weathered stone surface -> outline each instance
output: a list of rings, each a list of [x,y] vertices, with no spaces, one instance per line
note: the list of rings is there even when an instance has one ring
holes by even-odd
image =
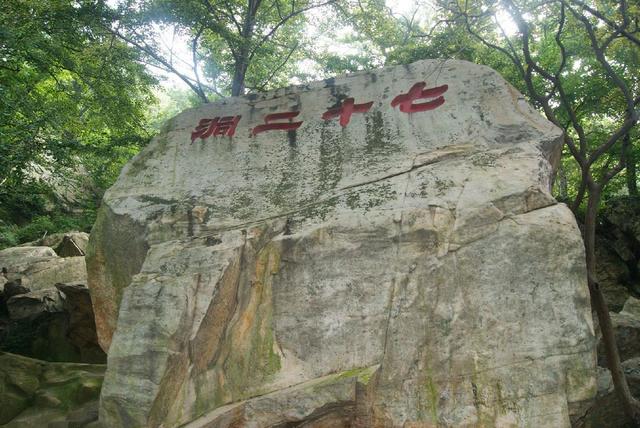
[[[56,288],[45,289],[16,295],[6,300],[0,298],[0,350],[16,353],[49,361],[58,361],[96,363],[106,363],[106,356],[98,344],[93,313],[88,288],[82,284],[56,284]]]
[[[615,391],[609,370],[598,366],[598,392],[595,400],[584,417],[579,419],[572,425],[576,428],[598,428],[602,427],[613,428],[634,428],[636,425],[631,419],[627,417]],[[630,390],[633,396],[637,397],[640,396],[640,358],[633,358],[622,363]]]
[[[598,237],[596,242],[597,272],[599,282],[610,310],[616,312],[621,310],[624,303],[629,296],[640,297],[640,197],[622,196],[608,201],[601,214],[601,222],[597,229]]]
[[[16,280],[14,281],[10,281],[4,284],[3,295],[2,295],[5,300],[17,295],[29,293],[30,289],[22,285],[20,280]]]
[[[359,416],[356,426],[371,426],[371,419],[367,414],[366,409],[358,409],[357,405],[371,389],[369,384],[378,366],[350,371],[318,378],[289,388],[261,396],[255,399],[224,406],[209,414],[184,426],[184,428],[210,428],[224,426],[274,426],[290,424],[294,426],[304,422],[304,426],[321,427],[351,426],[355,415]]]
[[[22,245],[27,246],[44,246],[51,247],[59,257],[67,257],[84,256],[88,245],[89,235],[88,233],[76,231],[71,231],[64,233],[58,233],[49,235],[39,240]]]
[[[621,361],[625,361],[640,356],[640,306],[637,298],[630,297],[625,304],[623,310],[619,313],[610,313],[612,324]],[[607,367],[608,365],[604,349],[604,344],[601,338],[598,347],[598,364],[603,367]]]
[[[625,303],[621,312],[622,313],[640,319],[640,300],[633,297],[629,297]]]
[[[96,332],[94,315],[89,290],[86,285],[78,283],[72,284],[57,283],[56,288],[61,292],[62,296],[64,310],[68,315],[68,327],[66,335],[69,340],[80,353],[80,361],[92,363],[102,363],[106,362],[106,357],[99,345]]]
[[[44,246],[25,246],[23,247],[14,247],[0,250],[0,268],[7,271],[18,271],[21,267],[26,266],[35,261],[56,257],[56,253],[52,248]]]
[[[27,269],[20,273],[24,284],[33,290],[53,287],[56,283],[77,282],[81,282],[86,283],[86,267],[84,257],[57,257],[51,259],[33,263]]]
[[[57,313],[63,311],[63,302],[57,289],[50,288],[17,295],[12,297],[7,300],[7,306],[10,319],[15,320],[32,319],[44,313]]]
[[[0,251],[0,267],[6,270],[6,280],[21,280],[21,284],[34,291],[53,287],[58,282],[81,282],[86,283],[86,267],[84,257],[80,256],[74,257],[59,257],[51,247],[13,247]]]
[[[99,417],[106,426],[178,426],[202,416],[195,426],[445,426],[568,426],[596,393],[594,339],[581,238],[571,212],[551,198],[548,188],[561,145],[561,132],[547,122],[493,70],[463,62],[431,60],[253,96],[229,99],[180,114],[123,171],[117,183],[106,194],[86,253],[100,342],[109,352]],[[430,87],[448,83],[444,104],[433,110],[406,114],[389,103],[421,80]],[[219,136],[191,142],[190,134],[202,118],[241,115],[234,137]],[[265,114],[300,110],[294,120],[304,122],[295,132],[271,131],[251,137],[251,128],[262,123]],[[336,120],[322,121],[322,114],[348,96],[358,103],[374,102],[369,113],[355,113],[344,129]],[[374,371],[363,379],[354,373]]]
[[[630,295],[630,290],[627,285],[630,279],[630,273],[627,265],[618,255],[612,247],[612,242],[600,236],[596,240],[596,272],[598,280],[601,285],[601,289],[606,302],[610,311],[619,312]]]
[[[0,412],[0,425],[10,428],[63,426],[68,427],[83,427],[96,420],[99,394],[106,366],[100,365],[61,363],[51,363],[6,353],[0,352]]]

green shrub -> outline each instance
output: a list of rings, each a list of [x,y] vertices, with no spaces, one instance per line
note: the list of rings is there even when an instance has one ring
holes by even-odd
[[[0,222],[0,249],[1,249],[18,245],[18,240],[17,233],[18,227],[15,225],[6,225]]]

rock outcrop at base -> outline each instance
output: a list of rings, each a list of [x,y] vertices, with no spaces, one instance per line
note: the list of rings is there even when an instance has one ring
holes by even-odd
[[[7,428],[42,427],[74,427],[81,428],[92,424],[97,428],[98,410],[98,400],[105,369],[104,365],[69,363],[52,363],[6,353],[0,352],[0,425]]]
[[[106,356],[98,343],[91,299],[86,285],[86,268],[83,254],[89,234],[77,232],[51,235],[31,245],[8,248],[0,252],[0,350],[52,362],[106,363]],[[42,244],[56,245],[54,249]]]
[[[430,60],[252,96],[228,99],[185,112],[168,122],[161,134],[124,169],[116,184],[106,194],[87,248],[87,266],[100,343],[109,351],[99,420],[108,427],[207,426],[387,426],[391,427],[466,426],[569,426],[571,417],[580,417],[595,394],[595,346],[580,233],[569,210],[552,199],[548,189],[562,145],[561,132],[546,121],[492,69],[464,62]]]

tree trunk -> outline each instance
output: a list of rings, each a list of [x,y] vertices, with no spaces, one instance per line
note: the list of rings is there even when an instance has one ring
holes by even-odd
[[[596,276],[595,242],[596,222],[602,187],[592,182],[588,186],[589,190],[584,228],[584,237],[588,278],[588,284],[591,296],[592,306],[596,311],[598,317],[600,329],[602,333],[607,361],[616,392],[628,417],[640,424],[640,403],[633,398],[629,389],[625,374],[621,365],[610,315]]]
[[[558,196],[561,201],[567,203],[569,199],[568,192],[568,182],[564,167],[560,161],[559,163],[556,178]]]
[[[244,84],[247,67],[245,64],[246,58],[241,58],[234,68],[234,73],[232,85],[232,89],[231,96],[237,96],[242,95],[244,91]]]
[[[625,153],[623,154],[625,161],[626,173],[625,171],[626,178],[626,182],[627,188],[629,195],[634,196],[638,196],[637,181],[636,162],[637,160],[632,147],[630,134],[629,133],[625,135],[623,144],[625,144]]]
[[[238,56],[235,58],[234,73],[232,84],[232,96],[238,96],[243,94],[245,86],[245,79],[250,60],[251,41],[253,36],[257,11],[261,4],[261,0],[249,0],[240,35],[241,39],[241,44],[238,50]]]

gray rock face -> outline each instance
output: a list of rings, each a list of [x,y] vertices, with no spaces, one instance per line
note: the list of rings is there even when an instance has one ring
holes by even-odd
[[[87,249],[87,265],[100,342],[109,352],[100,410],[100,421],[109,427],[154,426],[281,426],[301,424],[308,426],[567,426],[596,394],[594,339],[581,238],[571,212],[552,198],[548,190],[561,145],[561,132],[544,120],[493,70],[464,62],[431,60],[245,97],[233,98],[185,112],[168,122],[163,132],[125,168],[116,184],[107,192]]]

